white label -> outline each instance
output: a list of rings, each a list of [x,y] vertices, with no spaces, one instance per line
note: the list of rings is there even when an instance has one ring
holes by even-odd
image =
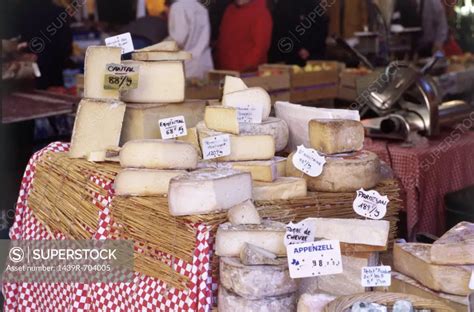
[[[179,137],[186,136],[187,132],[186,124],[184,116],[177,116],[175,117],[167,118],[159,120],[159,125],[162,139],[171,139]]]
[[[314,228],[314,223],[310,219],[306,219],[298,223],[290,222],[286,227],[286,232],[284,240],[285,247],[291,244],[296,244],[309,242],[313,242],[315,237]]]
[[[391,286],[391,266],[374,266],[372,267],[363,267],[361,270],[361,285],[364,287],[374,287]]]
[[[474,290],[474,270],[471,275],[470,281],[469,284],[469,289]]]
[[[306,148],[302,145],[297,147],[297,150],[293,157],[293,165],[299,170],[308,175],[312,177],[316,177],[322,174],[324,164],[327,162],[324,156],[319,155],[317,151],[313,149]]]
[[[340,242],[336,240],[321,240],[321,241],[296,244],[287,246],[287,250],[290,278],[300,278],[325,275],[338,274],[343,272],[340,246]]]
[[[211,137],[203,138],[202,143],[203,155],[204,159],[213,159],[221,157],[231,155],[231,148],[230,135],[226,134],[224,135],[220,135]]]
[[[389,200],[387,196],[381,196],[376,190],[366,191],[362,189],[357,191],[357,195],[353,203],[353,208],[356,213],[361,216],[372,219],[380,220],[385,216],[387,211],[387,207]]]
[[[130,32],[129,32],[127,33],[126,33],[111,37],[105,39],[105,42],[106,46],[114,47],[118,47],[122,48],[122,54],[124,54],[132,52],[135,50],[134,47]]]
[[[257,124],[262,122],[263,108],[261,105],[256,106],[250,105],[246,104],[248,105],[241,105],[234,107],[236,108],[238,113],[238,117],[237,118],[239,123],[257,123]]]

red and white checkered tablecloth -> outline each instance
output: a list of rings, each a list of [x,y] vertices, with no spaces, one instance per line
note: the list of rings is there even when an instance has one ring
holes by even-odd
[[[365,148],[374,152],[392,167],[395,174],[401,181],[406,193],[406,204],[408,237],[412,239],[417,232],[425,232],[437,235],[443,234],[445,230],[445,215],[444,194],[462,189],[474,183],[474,132],[458,127],[449,132],[445,132],[439,137],[422,142],[414,146],[406,147],[402,143],[366,139]]]
[[[210,261],[212,240],[209,227],[203,224],[196,224],[196,246],[192,263],[186,263],[180,259],[176,260],[174,264],[176,271],[190,278],[189,288],[182,290],[174,288],[167,289],[166,284],[160,280],[135,272],[133,282],[127,283],[101,283],[87,284],[75,283],[71,284],[57,283],[7,283],[3,285],[3,291],[5,298],[4,311],[197,311],[202,312],[211,310],[213,293],[217,288],[217,283],[211,277]],[[16,208],[15,222],[10,231],[10,239],[15,240],[33,240],[66,239],[62,233],[51,233],[36,219],[28,205],[28,199],[35,173],[36,163],[41,156],[47,151],[59,152],[68,150],[69,144],[55,142],[33,155],[25,171]],[[92,239],[106,239],[110,237],[111,222],[109,207],[113,194],[112,186],[106,184],[97,177],[91,177],[97,184],[110,192],[106,198],[97,195],[95,203],[99,209],[99,220],[97,228],[91,231]]]

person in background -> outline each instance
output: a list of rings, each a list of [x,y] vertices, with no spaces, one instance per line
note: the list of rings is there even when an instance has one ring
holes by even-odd
[[[187,78],[203,78],[206,73],[213,69],[213,64],[210,46],[210,24],[208,11],[198,0],[173,0],[169,10],[168,28],[170,37],[177,42],[181,49],[192,53],[192,60],[186,61],[185,65]]]
[[[236,0],[228,5],[221,22],[216,49],[216,60],[219,69],[233,70],[243,72],[256,70],[258,66],[267,62],[267,56],[270,47],[273,23],[270,12],[267,7],[265,0]]]

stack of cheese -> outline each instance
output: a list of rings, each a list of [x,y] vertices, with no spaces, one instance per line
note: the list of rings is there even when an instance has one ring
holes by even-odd
[[[436,292],[458,296],[460,301],[464,297],[470,294],[473,291],[469,287],[474,268],[474,223],[461,222],[446,233],[431,245],[418,243],[400,243],[395,245],[393,253],[394,263],[394,269],[399,272],[417,281],[421,284]]]
[[[287,124],[281,119],[270,117],[271,103],[268,93],[263,88],[248,88],[241,79],[227,76],[225,80],[222,105],[206,106],[204,121],[197,125],[197,129],[202,148],[203,139],[224,134],[229,134],[231,143],[231,154],[217,159],[217,163],[213,161],[204,161],[199,165],[203,167],[228,168],[250,172],[254,181],[253,196],[254,200],[265,200],[288,199],[306,196],[306,181],[300,178],[285,177],[285,165],[286,159],[281,157],[275,157],[275,152],[283,149],[287,146],[289,132]],[[255,119],[263,121],[260,123],[239,122],[239,112],[242,108],[260,115]]]
[[[218,298],[218,311],[223,312],[238,311],[255,312],[259,311],[278,312],[287,312],[294,311],[296,307],[296,298],[297,285],[296,281],[290,278],[287,261],[285,257],[286,251],[283,241],[286,230],[285,224],[260,219],[259,214],[250,200],[229,210],[228,215],[229,223],[225,223],[219,226],[216,236],[215,250],[220,259],[220,282]]]

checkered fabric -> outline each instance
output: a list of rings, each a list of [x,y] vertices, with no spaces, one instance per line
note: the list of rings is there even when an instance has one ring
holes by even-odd
[[[392,167],[395,174],[400,180],[406,193],[406,204],[408,236],[412,240],[417,233],[425,232],[440,236],[446,231],[444,196],[447,193],[462,189],[474,183],[474,133],[467,131],[462,132],[462,127],[443,134],[435,139],[431,139],[412,146],[405,146],[400,143],[389,143],[384,140],[374,140],[366,139],[365,148],[374,152]]]
[[[4,311],[200,311],[209,311],[212,303],[213,291],[217,286],[217,282],[212,280],[210,272],[211,240],[210,227],[203,224],[196,224],[196,246],[191,264],[179,259],[170,260],[170,264],[178,273],[190,277],[189,287],[183,290],[168,288],[165,283],[157,279],[136,272],[132,283],[104,283],[84,284],[74,283],[70,284],[58,283],[8,283],[3,285],[3,292],[5,296]],[[69,144],[54,142],[44,149],[34,154],[27,166],[21,184],[21,188],[16,208],[15,222],[10,231],[10,239],[15,240],[33,240],[66,239],[61,233],[52,233],[36,219],[28,205],[28,198],[34,177],[37,162],[47,151],[62,152],[69,150]],[[92,176],[91,180],[109,193],[106,197],[96,194],[94,202],[99,208],[99,220],[97,229],[90,229],[93,239],[109,239],[115,237],[113,231],[114,223],[110,216],[109,206],[113,197],[113,187],[97,177]],[[170,259],[168,255],[161,254],[163,258]]]

